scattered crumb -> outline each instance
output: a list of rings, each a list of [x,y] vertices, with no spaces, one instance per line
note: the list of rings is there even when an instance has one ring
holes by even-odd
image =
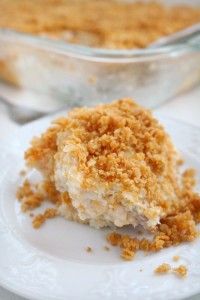
[[[135,237],[131,237],[128,235],[122,235],[115,232],[110,233],[107,237],[107,241],[113,246],[118,246],[122,249],[121,252],[121,257],[128,260],[132,259],[137,251],[141,250],[145,252],[156,252],[168,247],[178,245],[183,242],[189,241],[193,241],[197,236],[197,232],[194,220],[192,215],[188,210],[184,213],[179,213],[174,216],[167,217],[161,220],[161,224],[158,225],[156,229],[152,240],[144,239],[139,239]]]
[[[157,274],[165,274],[170,272],[175,274],[176,275],[180,277],[185,277],[187,274],[187,268],[183,265],[178,266],[180,267],[175,268],[171,268],[170,264],[164,263],[160,265],[153,271]]]
[[[160,265],[153,271],[157,274],[164,274],[168,273],[171,269],[171,266],[169,264],[165,263],[164,263]]]
[[[142,269],[138,270],[141,272],[144,270]]]
[[[40,206],[44,199],[44,197],[40,194],[39,193],[34,191],[33,188],[33,187],[30,182],[26,179],[23,184],[17,191],[16,195],[17,199],[21,202],[21,208],[23,212],[25,212],[29,210],[32,210]]]
[[[35,214],[31,213],[29,215],[31,218],[35,216],[33,215]]]
[[[134,258],[135,252],[133,250],[127,249],[123,249],[121,253],[121,257],[125,260],[132,260]]]
[[[174,268],[172,269],[173,273],[176,273],[174,274],[180,277],[184,277],[187,276],[188,271],[186,267],[183,265],[178,266],[180,267]]]
[[[86,249],[87,252],[89,253],[93,252],[92,248],[88,246]]]
[[[107,251],[111,250],[110,249],[108,246],[104,246],[104,250]]]
[[[48,210],[47,208],[43,214],[40,214],[36,216],[35,217],[32,222],[34,228],[36,229],[40,228],[43,223],[48,219],[50,219],[56,217],[58,214],[57,210],[54,208],[48,208]]]
[[[173,257],[173,261],[177,262],[180,258],[180,256],[176,255],[174,256]]]

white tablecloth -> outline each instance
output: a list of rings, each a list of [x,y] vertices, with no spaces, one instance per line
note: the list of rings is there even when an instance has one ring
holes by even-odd
[[[187,94],[183,95],[176,98],[156,109],[158,111],[164,114],[169,116],[189,123],[200,127],[200,87]],[[0,140],[3,138],[5,133],[8,134],[9,130],[13,125],[9,122],[7,117],[5,115],[5,109],[0,105]],[[0,300],[25,300],[25,299],[15,295],[1,288],[0,289]],[[200,300],[200,295],[190,298],[190,300]]]

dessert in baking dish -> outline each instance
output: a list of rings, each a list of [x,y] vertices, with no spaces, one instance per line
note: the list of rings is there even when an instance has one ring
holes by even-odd
[[[0,3],[0,28],[7,28],[30,34],[45,36],[50,38],[63,40],[72,43],[87,45],[94,47],[113,48],[126,48],[143,48],[148,46],[149,44],[163,36],[170,34],[192,25],[200,21],[200,9],[184,5],[168,7],[158,2],[152,1],[147,2],[143,1],[118,1],[112,0],[108,1],[104,0],[45,0],[41,1],[37,0],[32,1],[26,0],[2,0]]]
[[[177,51],[174,47],[165,55],[151,55],[151,59],[147,59],[149,52],[143,52],[139,55],[122,52],[113,54],[108,50],[102,53],[82,48],[77,48],[77,45],[67,46],[67,43],[83,45],[99,48],[110,49],[136,49],[144,48],[159,38],[200,22],[200,9],[192,6],[191,1],[187,1],[190,6],[184,5],[176,5],[170,1],[173,6],[167,6],[168,0],[161,3],[155,1],[73,0],[36,0],[32,1],[26,0],[0,0],[0,79],[16,87],[24,89],[31,93],[35,93],[60,100],[70,99],[72,104],[88,103],[88,99],[93,99],[97,104],[99,98],[103,101],[117,97],[122,97],[126,94],[132,96],[137,96],[145,106],[151,107],[194,85],[199,79],[199,56],[197,52],[193,53],[192,48],[186,45],[185,51]],[[152,98],[160,85],[157,102]],[[99,55],[105,58],[108,63],[98,59]],[[182,68],[183,56],[186,62]],[[59,50],[61,45],[63,49],[63,53]],[[12,30],[4,32],[4,28]],[[125,61],[130,59],[130,64]],[[171,55],[175,51],[177,55]],[[181,72],[175,71],[181,68]],[[81,85],[81,89],[76,88]]]

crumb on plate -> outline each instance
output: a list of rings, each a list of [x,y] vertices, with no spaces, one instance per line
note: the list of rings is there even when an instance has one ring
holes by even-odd
[[[182,277],[180,278],[187,276],[188,271],[186,267],[187,266],[181,265],[179,267],[175,268],[172,269],[173,273],[179,277]]]
[[[180,267],[172,268],[168,263],[164,263],[160,265],[153,271],[157,274],[166,274],[170,272],[171,273],[175,274],[177,276],[182,278],[186,276],[188,272],[186,266],[182,265],[178,266]]]
[[[55,218],[58,214],[57,210],[54,208],[48,208],[48,210],[47,208],[43,214],[39,214],[36,216],[34,218],[32,222],[34,228],[36,229],[40,228],[43,223],[48,219],[50,219]]]
[[[33,187],[30,182],[26,179],[23,183],[23,185],[18,189],[16,194],[17,198],[21,203],[21,208],[23,212],[25,212],[29,210],[32,210],[40,206],[44,199],[37,191],[34,191]]]
[[[126,235],[122,235],[115,232],[108,234],[107,239],[110,244],[114,246],[118,246],[122,249],[121,252],[121,256],[125,259],[129,260],[134,257],[134,253],[140,250],[147,252],[156,252],[161,250],[161,249],[180,244],[180,243],[193,240],[197,237],[197,233],[194,221],[190,212],[188,210],[187,212],[178,214],[177,216],[172,217],[168,217],[161,221],[161,224],[157,226],[156,230],[153,234],[153,239],[149,240],[144,238],[140,239]]]
[[[158,266],[155,270],[155,273],[158,274],[164,274],[168,273],[171,269],[171,266],[167,263],[162,263],[162,264]]]

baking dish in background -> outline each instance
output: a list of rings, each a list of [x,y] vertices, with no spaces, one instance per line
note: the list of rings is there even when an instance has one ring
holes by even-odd
[[[44,107],[48,103],[47,99],[52,99],[58,103],[58,106],[63,106],[67,103],[68,106],[88,104],[95,104],[99,102],[106,102],[116,98],[127,96],[134,98],[143,105],[149,107],[154,107],[200,82],[200,41],[199,41],[154,49],[128,50],[111,50],[92,48],[83,46],[68,44],[61,41],[57,41],[7,30],[0,30],[0,71],[1,85],[4,91],[8,88],[8,90],[13,89],[17,91],[22,90],[28,91],[41,101],[39,105]],[[171,1],[173,3],[177,2],[198,5],[199,1],[191,1]],[[168,5],[170,1],[165,1]]]

